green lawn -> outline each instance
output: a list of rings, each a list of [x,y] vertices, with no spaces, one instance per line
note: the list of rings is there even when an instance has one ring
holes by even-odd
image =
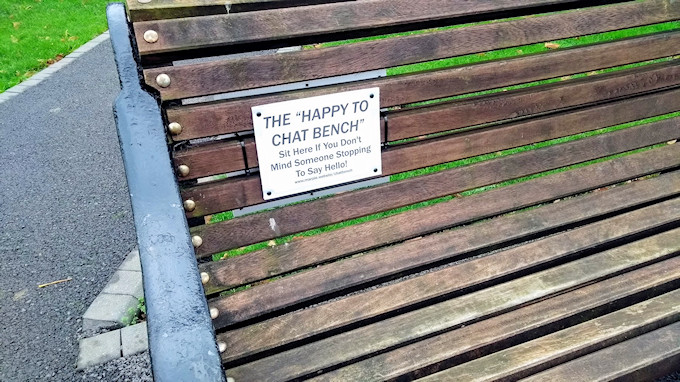
[[[105,6],[111,0],[0,0],[0,93],[28,78],[32,75],[63,57],[107,29],[105,14]]]

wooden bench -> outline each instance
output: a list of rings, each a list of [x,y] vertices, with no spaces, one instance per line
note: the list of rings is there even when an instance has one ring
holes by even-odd
[[[449,380],[464,381],[652,380],[678,369],[680,358],[680,145],[673,144],[680,135],[680,1],[436,0],[233,0],[226,6],[219,0],[129,0],[126,11],[121,4],[108,6],[110,30],[123,89],[115,110],[137,228],[144,276],[152,363],[156,380],[283,381],[309,379],[317,381]],[[382,175],[370,181],[350,184],[359,189],[323,190],[265,203],[254,136],[252,108],[284,101],[370,88],[379,88],[381,149]]]

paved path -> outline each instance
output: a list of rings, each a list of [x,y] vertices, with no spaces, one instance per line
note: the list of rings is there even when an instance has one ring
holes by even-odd
[[[119,90],[110,44],[105,41],[39,84],[0,104],[0,319],[0,381],[71,381],[76,379],[75,368],[82,315],[134,244],[134,230],[117,138],[112,116],[111,105]],[[72,281],[39,289],[36,285],[69,277]]]

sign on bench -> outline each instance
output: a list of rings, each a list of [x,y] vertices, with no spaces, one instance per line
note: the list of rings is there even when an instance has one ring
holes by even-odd
[[[263,196],[267,200],[305,192],[381,175],[380,103],[379,88],[366,89],[288,101],[253,107],[252,111]]]

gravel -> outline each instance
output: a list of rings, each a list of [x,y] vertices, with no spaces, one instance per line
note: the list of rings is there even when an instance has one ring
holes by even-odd
[[[85,370],[81,373],[81,381],[106,381],[129,382],[149,382],[153,381],[150,368],[150,360],[148,352],[122,358],[100,365],[89,368]]]
[[[119,89],[110,43],[106,41],[40,83],[0,105],[0,227],[0,341],[0,381],[6,382],[39,380],[60,381],[78,380],[75,369],[82,315],[135,244],[134,228],[111,107]],[[37,285],[67,278],[72,280],[43,288]]]

